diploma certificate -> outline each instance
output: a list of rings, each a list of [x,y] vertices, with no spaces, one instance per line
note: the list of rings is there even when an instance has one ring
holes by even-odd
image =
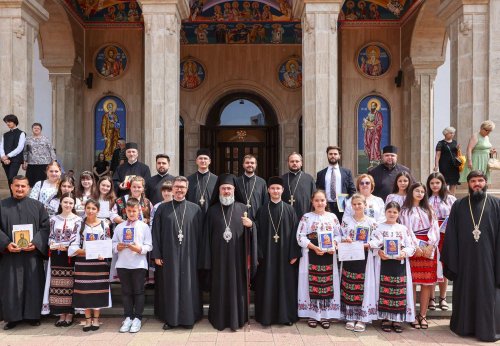
[[[92,259],[98,259],[99,257],[106,258],[112,258],[112,242],[111,238],[106,240],[98,240],[85,242],[85,251],[87,260]]]
[[[338,257],[339,261],[347,261],[364,260],[365,258],[364,243],[360,242],[355,242],[349,243],[343,242],[338,244]]]

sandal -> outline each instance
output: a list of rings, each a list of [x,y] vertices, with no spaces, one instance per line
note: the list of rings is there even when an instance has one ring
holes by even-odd
[[[319,322],[313,319],[309,319],[307,323],[309,327],[314,328],[316,328],[318,323]]]
[[[354,331],[357,332],[363,332],[366,330],[366,326],[365,323],[361,322],[357,322],[354,328]]]
[[[328,329],[330,328],[330,324],[329,320],[322,319],[320,322],[321,327],[324,329]]]
[[[381,327],[382,331],[387,332],[391,332],[392,330],[391,325],[393,324],[388,320],[383,320],[381,324]]]
[[[354,321],[350,321],[346,323],[345,328],[346,330],[350,330],[350,331],[354,330],[355,326],[355,322]]]
[[[419,322],[419,317],[417,316],[415,321],[410,323],[410,326],[415,329],[421,329],[420,320]]]
[[[66,321],[64,319],[62,320],[57,320],[54,325],[57,327],[61,327],[64,326],[64,325]]]
[[[401,324],[397,322],[393,322],[392,325],[393,330],[397,333],[402,333],[403,329]]]
[[[435,297],[429,299],[428,309],[432,311],[435,311],[436,309],[436,304]]]
[[[427,318],[421,315],[419,315],[418,318],[421,329],[428,329],[428,323],[426,319]],[[426,323],[423,323],[424,322]]]
[[[448,303],[446,301],[446,297],[442,298],[439,298],[439,306],[442,311],[447,311],[449,308]]]
[[[85,326],[83,327],[83,331],[86,332],[90,331],[91,329],[92,331],[92,319],[91,317],[89,318],[85,318],[86,322]],[[90,323],[91,324],[87,325],[87,321],[89,321],[90,319]]]
[[[92,319],[92,324],[91,329],[92,331],[96,331],[99,330],[100,327],[99,318],[94,317],[93,321]]]

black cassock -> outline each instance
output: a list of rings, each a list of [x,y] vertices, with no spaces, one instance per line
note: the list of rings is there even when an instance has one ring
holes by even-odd
[[[290,264],[290,260],[301,257],[301,249],[297,243],[296,234],[298,223],[298,219],[293,208],[284,202],[274,203],[272,201],[267,204],[262,206],[257,213],[256,223],[258,234],[258,267],[256,276],[255,307],[255,319],[263,325],[293,323],[298,320],[297,312],[298,260],[294,265]],[[274,229],[269,216],[269,210],[279,237],[276,242]],[[281,222],[279,222],[281,211],[283,205],[283,211]]]
[[[8,322],[14,322],[26,319],[40,320],[45,280],[45,274],[43,262],[48,250],[49,222],[49,217],[42,203],[27,197],[21,200],[16,199],[11,197],[0,201],[0,250],[2,254],[0,258],[0,297],[3,319]],[[12,230],[14,225],[21,225],[24,224],[33,224],[33,237],[32,242],[37,248],[33,251],[14,253],[7,252],[6,248],[13,240]]]
[[[141,162],[137,161],[135,163],[131,164],[127,162],[117,167],[113,175],[114,186],[117,197],[123,196],[129,193],[129,190],[121,190],[118,186],[124,181],[125,177],[131,175],[140,176],[144,178],[146,182],[150,179],[151,175],[149,167],[145,164]]]
[[[479,228],[481,232],[479,239],[476,243],[472,232],[474,228],[469,208],[468,196],[456,201],[452,207],[446,230],[441,258],[444,265],[444,273],[447,278],[453,281],[453,308],[450,323],[450,329],[457,334],[463,336],[473,336],[483,341],[494,341],[500,339],[500,200],[488,194],[484,213]],[[484,199],[478,202],[471,199],[472,208],[475,223],[479,222]]]
[[[198,255],[201,242],[203,214],[199,206],[186,200],[179,202],[174,200],[160,205],[155,215],[153,223],[153,248],[151,257],[155,259],[162,259],[164,264],[155,268],[155,315],[170,326],[190,326],[202,317],[202,306],[200,298],[197,272],[199,259]],[[182,224],[182,244],[179,243],[179,228]],[[182,222],[184,211],[186,207],[184,222]],[[174,213],[174,208],[177,218],[177,222]]]
[[[287,173],[282,176],[284,187],[284,191],[282,195],[282,200],[287,203],[290,204],[291,195],[293,194],[294,200],[293,206],[296,212],[299,221],[304,214],[311,211],[311,205],[310,201],[313,193],[316,189],[313,177],[303,171],[299,171],[297,174],[290,172]]]
[[[237,201],[242,203],[246,205],[248,201],[251,207],[248,210],[248,214],[251,219],[255,220],[256,215],[259,208],[263,205],[267,204],[268,198],[267,185],[264,179],[255,175],[249,177],[244,174],[236,179],[235,196]]]
[[[246,210],[246,205],[235,201],[232,205],[222,207],[220,203],[213,204],[208,211],[204,222],[205,228],[204,233],[206,238],[203,264],[205,269],[211,269],[211,281],[209,319],[214,328],[221,330],[228,328],[235,330],[242,327],[247,320],[247,289],[248,285],[247,274],[246,246],[248,246],[248,252],[250,256],[251,271],[250,276],[254,275],[257,264],[257,234],[255,224],[250,228],[244,228],[241,218]],[[223,236],[226,226],[222,212],[222,208],[233,237],[227,242]]]
[[[153,205],[155,205],[163,200],[162,194],[161,192],[161,188],[164,182],[168,181],[172,181],[176,178],[168,173],[163,176],[157,174],[146,181],[146,197],[151,201]]]
[[[203,174],[198,171],[191,175],[187,178],[189,183],[188,191],[186,197],[187,200],[196,204],[200,206],[204,214],[206,213],[209,207],[214,191],[217,181],[218,177],[213,173],[209,172]],[[200,201],[203,193],[204,202],[203,205]]]

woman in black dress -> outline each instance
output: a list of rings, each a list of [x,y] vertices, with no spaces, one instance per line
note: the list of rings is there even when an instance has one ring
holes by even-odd
[[[442,173],[446,180],[447,185],[449,185],[449,190],[452,195],[455,195],[456,187],[459,183],[459,179],[460,175],[459,170],[453,163],[454,159],[457,155],[457,151],[460,147],[454,139],[456,130],[452,127],[448,127],[443,130],[444,139],[438,142],[436,147],[435,164],[434,171]]]
[[[93,169],[94,176],[96,181],[97,181],[102,177],[110,173],[110,164],[105,158],[105,156],[103,152],[102,152],[98,154],[98,156],[97,160],[94,164]]]

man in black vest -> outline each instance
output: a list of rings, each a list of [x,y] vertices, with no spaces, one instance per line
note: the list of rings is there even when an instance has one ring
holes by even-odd
[[[23,151],[26,137],[25,133],[17,128],[19,122],[17,116],[11,114],[4,116],[3,120],[6,124],[9,130],[3,134],[2,140],[0,144],[0,156],[2,161],[2,165],[5,171],[8,181],[9,187],[12,183],[12,180],[18,173],[20,167],[23,162]]]
[[[156,169],[158,174],[154,176],[147,180],[146,185],[146,197],[155,205],[163,200],[161,192],[161,188],[163,183],[168,180],[172,181],[176,178],[168,173],[169,168],[170,160],[169,156],[165,154],[158,154],[156,157]]]
[[[341,149],[336,146],[330,146],[326,149],[329,165],[329,166],[317,173],[316,187],[325,191],[330,210],[332,212],[336,215],[341,223],[343,215],[343,210],[345,206],[341,206],[340,210],[337,201],[337,196],[344,194],[351,196],[357,191],[353,180],[351,170],[339,166],[339,162],[341,158]]]

